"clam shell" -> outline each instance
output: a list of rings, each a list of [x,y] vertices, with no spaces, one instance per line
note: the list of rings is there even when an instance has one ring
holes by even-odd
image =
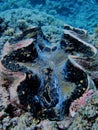
[[[64,27],[64,33],[59,44],[56,44],[52,46],[50,42],[46,38],[43,33],[40,27],[33,27],[26,30],[14,41],[20,41],[15,44],[11,44],[7,42],[4,47],[2,58],[0,64],[0,73],[1,87],[5,86],[8,91],[10,98],[10,100],[15,99],[17,104],[19,103],[23,105],[25,109],[32,112],[35,117],[40,118],[48,118],[54,120],[59,120],[64,118],[65,113],[68,114],[69,108],[72,102],[83,95],[87,90],[91,90],[96,91],[96,88],[92,77],[94,77],[89,68],[90,68],[91,62],[97,54],[97,49],[93,46],[87,42],[87,31],[66,25]],[[7,81],[4,85],[4,80],[5,78]]]

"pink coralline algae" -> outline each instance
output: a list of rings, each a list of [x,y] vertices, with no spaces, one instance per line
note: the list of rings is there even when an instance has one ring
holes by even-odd
[[[73,118],[78,110],[78,108],[86,104],[86,100],[87,101],[89,97],[90,99],[93,93],[94,93],[93,90],[87,90],[80,98],[72,102],[72,103],[69,109],[70,113],[70,114]]]
[[[14,105],[18,110],[18,107],[24,110],[29,111],[37,118],[48,118],[54,120],[60,120],[64,118],[65,114],[71,114],[71,111],[76,112],[78,108],[77,104],[82,106],[86,101],[86,99],[96,90],[96,86],[97,81],[96,77],[92,76],[95,71],[97,72],[97,68],[93,63],[91,67],[91,62],[95,61],[94,61],[97,54],[97,49],[86,41],[88,41],[88,36],[86,31],[78,28],[74,28],[68,25],[64,25],[64,33],[61,40],[58,44],[51,43],[47,40],[42,31],[40,27],[33,27],[24,31],[19,37],[11,41],[12,43],[6,42],[4,48],[2,52],[2,57],[0,63],[0,88],[1,86],[0,94],[3,96],[2,90],[5,89],[7,94],[7,99],[6,103],[9,102],[12,106],[6,109],[6,113]]]

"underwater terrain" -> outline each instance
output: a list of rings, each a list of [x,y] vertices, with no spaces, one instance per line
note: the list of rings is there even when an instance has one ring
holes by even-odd
[[[0,0],[0,130],[98,130],[98,0],[59,0],[61,1],[53,0],[19,0],[21,1],[13,0]]]

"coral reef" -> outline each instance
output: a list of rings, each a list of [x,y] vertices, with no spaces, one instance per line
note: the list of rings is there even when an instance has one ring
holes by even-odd
[[[3,129],[7,129],[11,130],[16,129],[25,129],[32,130],[30,129],[45,130],[51,129],[58,130],[60,129],[65,130],[65,129],[68,130],[76,129],[80,130],[91,129],[97,130],[98,126],[98,109],[97,111],[98,107],[97,108],[98,104],[98,94],[97,94],[98,92],[95,93],[87,100],[85,105],[79,107],[76,115],[74,116],[76,117],[70,118],[71,117],[66,118],[62,121],[49,121],[48,119],[46,120],[41,121],[37,119],[33,118],[31,114],[27,112],[22,114],[20,115],[22,116],[17,116],[13,118],[10,118],[5,112],[5,115],[3,114],[4,115],[2,119],[0,119],[0,128]],[[1,112],[0,114],[1,116]]]
[[[73,130],[71,129],[80,130],[97,130],[98,126],[98,85],[98,51],[97,53],[98,45],[98,25],[97,21],[98,17],[97,12],[98,5],[97,1],[89,1],[75,0],[71,1],[67,0],[62,0],[57,2],[56,0],[34,1],[20,0],[19,2],[15,0],[7,0],[3,1],[1,0],[0,3],[0,59],[0,129],[3,130],[23,129],[32,130],[40,130],[38,129],[45,130],[51,129],[58,130],[60,129],[65,130]],[[89,36],[88,31],[90,34],[95,27],[95,32]],[[74,26],[67,25],[68,23]],[[77,28],[72,27],[76,26]]]
[[[62,0],[58,2],[55,0],[46,0],[46,7],[47,7],[46,11],[51,13],[52,15],[51,11],[51,9],[53,13],[53,11],[57,13],[55,14],[59,14],[59,18],[63,20],[66,20],[64,21],[68,24],[72,24],[70,25],[81,28],[85,28],[87,30],[91,33],[97,25],[98,24],[96,20],[98,19],[97,12],[98,14],[98,2],[96,1],[91,2],[93,1],[74,0],[72,1],[66,0]]]
[[[97,55],[97,50],[94,46],[81,39],[87,39],[88,36],[85,30],[77,29],[79,28],[74,28],[68,25],[64,25],[64,33],[61,40],[58,44],[55,42],[55,47],[51,47],[51,43],[47,39],[43,33],[40,27],[33,27],[29,29],[24,30],[20,36],[15,39],[17,43],[12,45],[7,42],[4,47],[4,51],[2,52],[1,65],[1,72],[0,70],[1,78],[1,87],[4,87],[9,95],[9,99],[7,99],[10,104],[8,104],[4,111],[10,115],[8,116],[14,117],[17,113],[17,108],[22,109],[26,111],[30,111],[33,115],[33,117],[40,119],[47,118],[53,120],[60,120],[64,118],[65,114],[68,115],[69,113],[73,116],[71,111],[74,106],[73,104],[76,104],[76,99],[81,97],[87,90],[92,91],[93,94],[96,89],[95,85],[97,80],[97,79],[92,76],[91,73],[97,72],[97,67],[92,69],[95,64],[89,65]],[[86,102],[86,98],[88,98],[89,94],[84,94],[85,95],[83,100]],[[69,82],[67,92],[65,87],[67,82]],[[73,88],[70,87],[73,82]],[[78,104],[83,101],[77,101]],[[80,54],[78,57],[76,53]],[[90,74],[90,66],[91,67],[91,72]],[[75,54],[77,56],[71,56]],[[87,72],[89,68],[89,73]],[[85,65],[88,64],[88,67]],[[88,62],[87,60],[88,57]],[[77,111],[72,111],[75,112]]]
[[[4,21],[2,26],[1,27],[1,31],[2,29],[0,36],[0,50],[2,50],[2,48],[6,41],[13,41],[12,43],[14,43],[14,41],[11,39],[15,39],[15,38],[20,36],[24,30],[29,29],[27,28],[32,28],[32,26],[41,26],[43,31],[46,36],[47,39],[53,43],[57,42],[59,41],[61,37],[60,34],[63,33],[62,28],[64,23],[60,20],[59,19],[55,20],[55,19],[56,18],[51,15],[49,15],[44,12],[40,12],[37,10],[28,9],[20,8],[18,9],[13,9],[1,12],[0,14],[1,18]],[[5,27],[3,31],[3,24],[5,26],[6,24],[6,29]],[[0,51],[0,55],[1,53],[3,51]],[[13,32],[14,30],[14,34]]]
[[[91,33],[97,25],[98,17],[98,1],[94,1],[90,0],[91,1],[85,0],[72,0],[74,1],[66,0],[59,0],[61,1],[53,0],[36,0],[38,1],[32,0],[20,0],[19,2],[16,0],[7,0],[3,1],[0,1],[0,11],[10,10],[12,9],[21,8],[21,7],[25,9],[23,10],[28,9],[42,11],[46,13],[51,14],[54,16],[58,17],[58,18],[63,20],[64,21],[68,24],[72,24],[70,25],[81,28],[85,28],[87,30]]]
[[[72,123],[68,129],[69,130],[76,129],[83,130],[88,129],[92,129],[97,130],[98,124],[97,120],[98,122],[98,109],[97,111],[98,107],[97,108],[98,104],[98,94],[97,94],[98,92],[97,92],[93,94],[88,100],[85,105],[79,108],[75,118],[73,118]]]

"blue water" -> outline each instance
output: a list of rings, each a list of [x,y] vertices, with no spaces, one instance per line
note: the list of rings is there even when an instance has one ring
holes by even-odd
[[[97,26],[98,24],[98,0],[0,0],[0,13],[5,11],[6,10],[16,9],[21,8],[21,7],[30,9],[34,10],[34,9],[39,11],[39,12],[41,11],[47,14],[50,14],[54,16],[59,19],[60,19],[66,23],[71,25],[75,27],[83,28],[87,30],[88,30],[89,33],[92,33]]]

